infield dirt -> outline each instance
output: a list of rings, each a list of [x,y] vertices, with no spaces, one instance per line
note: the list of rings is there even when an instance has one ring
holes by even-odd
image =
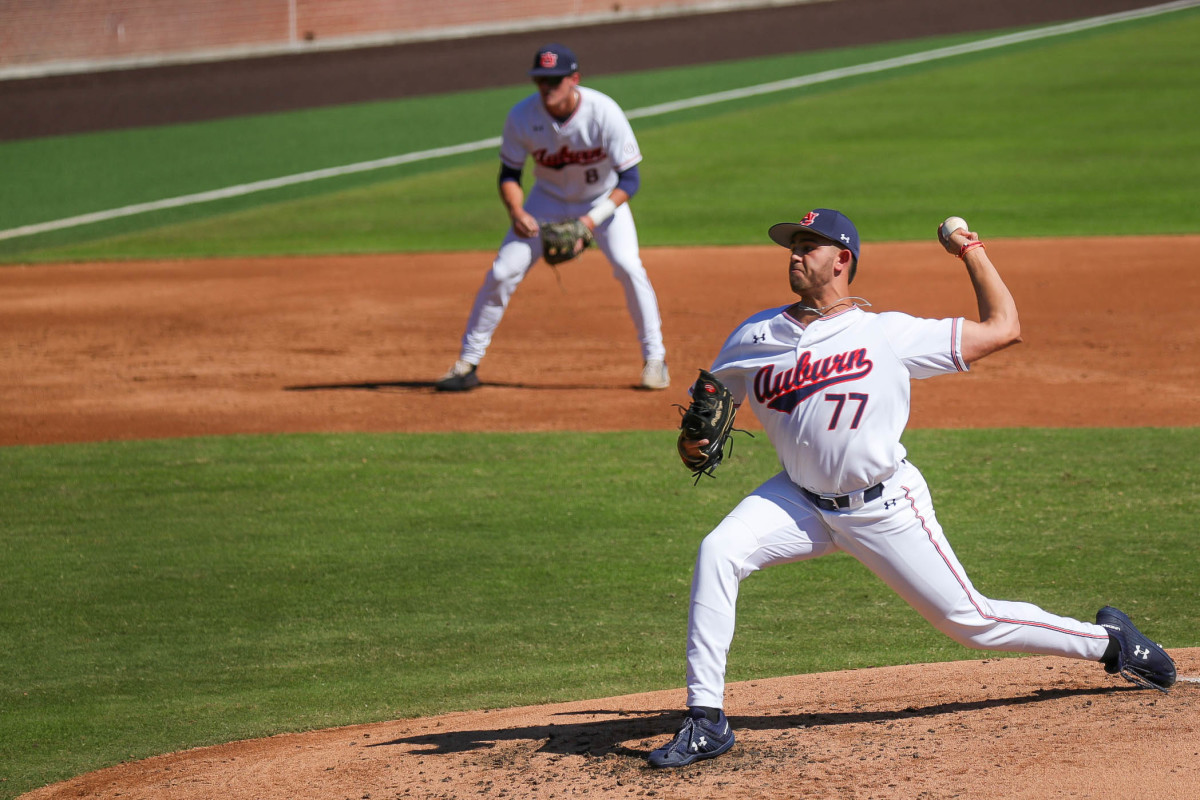
[[[0,269],[0,348],[10,376],[0,387],[0,445],[249,433],[325,431],[422,431],[673,430],[679,422],[676,404],[734,325],[756,310],[789,303],[786,250],[770,245],[759,248],[647,249],[643,255],[661,302],[673,387],[665,392],[634,391],[642,363],[621,291],[599,252],[560,268],[561,285],[547,267],[536,266],[515,297],[480,371],[484,387],[465,394],[435,393],[432,382],[453,363],[471,299],[493,254],[474,253],[56,265]],[[1200,299],[1200,236],[1154,239],[999,240],[987,245],[1020,306],[1024,343],[980,362],[966,375],[914,382],[912,427],[1058,427],[1193,426],[1199,424],[1196,308]],[[932,243],[864,244],[856,290],[878,311],[894,309],[929,317],[977,314],[962,266]],[[1136,290],[1153,274],[1154,293]]]

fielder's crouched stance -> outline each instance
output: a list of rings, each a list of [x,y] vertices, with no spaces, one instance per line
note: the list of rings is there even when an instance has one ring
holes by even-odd
[[[1032,604],[988,599],[975,589],[938,524],[926,482],[899,442],[910,410],[910,379],[968,370],[968,364],[1021,340],[1016,306],[977,235],[961,227],[938,233],[943,248],[963,261],[977,297],[980,319],[920,319],[901,313],[869,313],[866,300],[848,294],[859,257],[859,236],[851,220],[833,209],[814,209],[798,223],[779,223],[768,231],[772,240],[790,250],[789,281],[800,301],[753,315],[733,332],[697,385],[708,398],[727,394],[730,404],[748,404],[769,436],[784,469],[743,500],[701,543],[693,575],[687,638],[688,712],[676,737],[649,755],[653,767],[676,767],[722,754],[734,745],[734,733],[722,710],[727,655],[734,633],[739,582],[762,568],[843,551],[858,559],[939,630],[967,647],[1092,660],[1142,686],[1166,691],[1175,681],[1175,665],[1161,647],[1141,634],[1124,614],[1110,606],[1100,610],[1094,623],[1053,615]],[[689,469],[712,471],[732,424],[726,424],[711,440],[682,429],[678,450]]]
[[[516,290],[539,257],[553,266],[570,261],[594,243],[610,263],[613,275],[624,291],[626,307],[635,328],[643,359],[639,387],[652,390],[667,389],[670,381],[657,298],[641,258],[636,226],[628,201],[639,191],[642,154],[628,118],[614,99],[580,84],[579,64],[571,49],[556,43],[539,48],[529,73],[538,91],[514,105],[505,120],[500,150],[499,194],[512,223],[476,295],[461,342],[459,358],[434,386],[439,391],[467,392],[482,385],[477,370]],[[527,158],[533,159],[535,180],[527,198],[522,185],[522,169]]]

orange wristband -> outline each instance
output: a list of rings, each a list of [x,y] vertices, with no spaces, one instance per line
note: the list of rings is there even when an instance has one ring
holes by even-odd
[[[962,260],[965,257],[966,253],[975,248],[984,248],[985,246],[983,242],[979,241],[974,241],[963,245],[960,249],[960,251],[957,257]]]

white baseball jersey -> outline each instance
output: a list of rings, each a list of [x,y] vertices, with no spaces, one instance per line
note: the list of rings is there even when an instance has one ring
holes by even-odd
[[[910,413],[910,379],[968,370],[961,353],[962,318],[923,319],[897,312],[874,314],[855,307],[802,326],[781,307],[760,312],[742,323],[725,342],[711,369],[743,405],[748,403],[766,431],[790,479],[798,485],[821,494],[843,494],[864,489],[891,477],[906,455],[900,440]]]
[[[501,162],[513,169],[522,169],[527,156],[534,161],[534,174],[538,190],[563,203],[588,203],[606,195],[617,185],[617,173],[636,165],[643,158],[630,124],[618,104],[604,93],[578,85],[580,101],[575,111],[565,122],[559,123],[546,111],[539,94],[530,95],[512,108],[505,122],[500,153]]]

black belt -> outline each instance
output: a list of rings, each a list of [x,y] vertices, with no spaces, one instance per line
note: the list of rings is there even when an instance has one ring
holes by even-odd
[[[875,500],[882,496],[884,484],[880,483],[861,491],[839,496],[822,496],[803,487],[799,487],[801,492],[812,502],[821,509],[831,511],[837,511],[860,507],[864,504]],[[857,498],[861,495],[861,502],[857,502]]]

